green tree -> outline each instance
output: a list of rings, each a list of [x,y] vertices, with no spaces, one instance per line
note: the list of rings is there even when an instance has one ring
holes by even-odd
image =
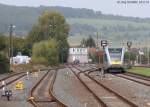
[[[32,56],[33,62],[38,63],[42,63],[48,65],[55,65],[57,64],[59,59],[58,60],[59,56],[58,49],[58,44],[56,40],[52,39],[48,41],[42,41],[38,43],[35,43],[33,46],[32,52]]]
[[[27,37],[30,43],[38,42],[42,40],[46,40],[48,39],[55,38],[56,40],[60,40],[67,39],[69,31],[69,25],[67,24],[65,19],[60,13],[51,11],[45,11],[41,16],[38,21],[38,22],[32,29],[29,33],[28,37]]]
[[[88,39],[87,37],[86,43],[86,47],[96,47],[95,41],[90,35]]]
[[[6,37],[2,34],[0,34],[0,51],[1,51],[5,49],[7,45],[6,42]]]
[[[28,43],[31,47],[33,44],[34,43],[39,42],[43,40],[47,40],[54,39],[57,41],[59,50],[58,49],[59,53],[59,59],[60,63],[61,61],[65,62],[67,60],[67,56],[65,55],[67,55],[69,46],[67,41],[69,30],[69,25],[67,24],[65,19],[60,13],[52,11],[45,11],[41,16],[38,21],[38,22],[32,29],[29,33],[28,38],[27,36]],[[65,53],[67,54],[64,54]]]
[[[9,72],[9,61],[6,56],[7,55],[0,54],[0,73],[4,73]]]
[[[62,63],[67,62],[68,54],[69,45],[67,41],[65,40],[61,40],[63,41],[58,41],[59,47],[59,62],[61,62]]]
[[[84,37],[81,42],[80,47],[85,47],[86,45],[86,39]]]
[[[21,52],[23,55],[24,46],[25,48],[26,39],[18,37],[13,37],[13,55],[15,56],[19,53],[17,52]]]
[[[124,60],[128,62],[130,58],[130,62],[131,60],[133,64],[136,59],[136,54],[133,52],[125,52],[124,59]]]

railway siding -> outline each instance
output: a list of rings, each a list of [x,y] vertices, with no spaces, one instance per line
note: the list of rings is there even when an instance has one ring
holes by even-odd
[[[149,107],[149,105],[148,105],[150,101],[150,87],[145,86],[141,84],[134,82],[130,80],[125,79],[114,76],[110,74],[108,74],[107,73],[106,78],[102,79],[103,78],[99,78],[99,76],[94,76],[98,74],[98,72],[92,72],[94,73],[90,73],[90,76],[97,80],[97,81],[110,88],[114,90],[120,94],[121,95],[126,96],[124,97],[129,98],[127,99],[134,102],[140,107]]]
[[[88,107],[98,107],[97,102],[91,93],[89,93],[89,92],[76,77],[71,71],[69,68],[65,68],[67,69],[60,69],[58,73],[58,75],[56,79],[56,81],[54,85],[54,92],[56,96],[59,96],[57,97],[61,99],[59,100],[63,100],[68,106],[69,107],[85,107],[86,104],[87,106]],[[100,105],[99,107],[101,107]]]
[[[30,91],[32,86],[40,79],[38,78],[32,77],[32,74],[29,74],[29,77],[27,81],[26,77],[27,76],[25,76],[10,84],[5,88],[7,89],[11,89],[13,93],[13,97],[12,97],[10,102],[9,102],[4,98],[0,99],[0,107],[20,107],[21,104],[22,106],[23,107],[34,107],[29,103],[27,101],[29,95],[29,91]],[[16,83],[20,81],[23,81],[25,85],[25,88],[22,90],[15,90],[15,88],[14,88]],[[39,74],[39,76],[41,76],[45,74],[45,71],[40,71]],[[0,90],[1,95],[2,94],[2,90]]]

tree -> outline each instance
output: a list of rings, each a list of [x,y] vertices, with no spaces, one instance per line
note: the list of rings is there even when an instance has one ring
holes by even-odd
[[[6,47],[6,37],[4,35],[0,34],[0,51],[4,50]]]
[[[58,41],[59,47],[59,62],[61,62],[62,63],[67,62],[68,54],[69,45],[67,41],[65,40],[61,40],[63,41]]]
[[[60,40],[67,39],[69,31],[69,25],[67,24],[65,19],[60,13],[52,11],[51,12],[49,11],[45,11],[40,17],[37,24],[35,25],[34,26],[30,32],[29,33],[28,37],[27,37],[30,43],[38,42],[42,40],[46,40],[48,39],[55,38],[56,40]]]
[[[94,40],[90,35],[88,39],[87,37],[86,43],[86,47],[96,47],[96,45]]]
[[[0,73],[10,72],[9,71],[9,61],[6,56],[7,55],[0,54]]]
[[[85,47],[86,45],[86,39],[84,37],[81,42],[80,47]]]
[[[48,41],[42,41],[38,43],[36,43],[33,45],[32,54],[33,52],[32,56],[33,62],[38,63],[42,63],[48,65],[55,65],[57,64],[59,59],[58,60],[59,56],[58,49],[58,44],[56,40],[52,39]]]
[[[125,61],[129,61],[129,57],[131,62],[132,61],[133,64],[136,59],[136,54],[133,52],[125,52],[124,59]]]
[[[9,60],[8,60],[6,52],[5,53],[7,45],[6,42],[7,39],[4,35],[0,34],[0,74],[3,73],[10,71],[9,70]]]
[[[26,39],[18,37],[13,37],[13,54],[15,57],[18,53],[19,52],[20,52],[24,55],[29,55],[29,54],[24,52],[26,49]]]
[[[62,57],[66,59],[63,59],[63,62],[66,61],[67,56],[63,56],[66,55],[62,53],[68,53],[68,50],[69,46],[67,41],[69,30],[69,25],[67,24],[65,19],[60,13],[52,11],[51,12],[49,11],[45,11],[40,17],[37,24],[35,25],[34,26],[30,32],[29,33],[28,38],[27,36],[28,43],[31,47],[33,44],[34,43],[39,42],[43,40],[47,40],[54,39],[57,41],[58,44],[59,58],[60,63],[62,61]]]

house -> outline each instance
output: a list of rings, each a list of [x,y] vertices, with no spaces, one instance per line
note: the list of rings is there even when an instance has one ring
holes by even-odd
[[[14,64],[28,64],[30,62],[31,58],[27,56],[19,55],[15,56],[17,57],[13,57],[10,59],[10,63],[14,62],[12,63]]]
[[[88,48],[79,47],[75,46],[77,47],[70,47],[69,50],[68,63],[72,63],[77,60],[78,61],[81,63],[88,63]]]

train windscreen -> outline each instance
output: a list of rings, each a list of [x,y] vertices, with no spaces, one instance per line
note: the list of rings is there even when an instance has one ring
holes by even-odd
[[[122,52],[122,48],[112,48],[108,49],[109,51],[109,53],[111,61],[120,61],[121,60]]]

